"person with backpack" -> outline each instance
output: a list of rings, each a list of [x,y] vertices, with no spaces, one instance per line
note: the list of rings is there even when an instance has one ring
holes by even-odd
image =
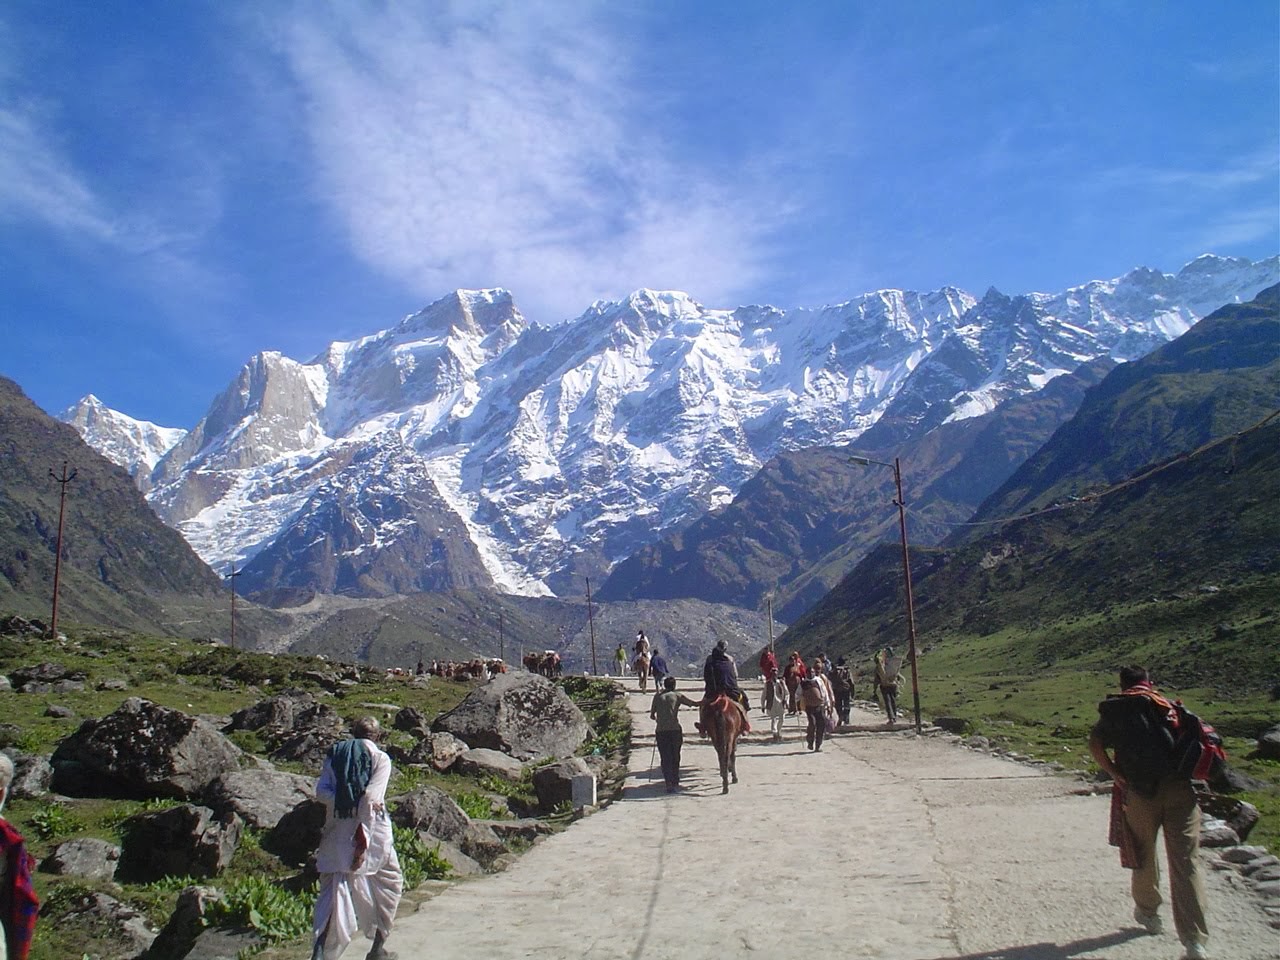
[[[836,665],[831,673],[830,680],[835,699],[835,709],[838,716],[839,723],[846,725],[850,722],[851,703],[854,690],[853,680],[844,656],[839,656],[836,661]]]
[[[1098,705],[1099,719],[1090,734],[1089,750],[1101,769],[1113,778],[1113,821],[1119,823],[1122,865],[1132,865],[1131,892],[1135,904],[1134,919],[1152,936],[1163,932],[1163,924],[1158,911],[1162,902],[1156,844],[1158,833],[1163,830],[1168,867],[1173,920],[1188,960],[1207,958],[1204,879],[1198,857],[1200,813],[1191,779],[1178,767],[1180,727],[1202,729],[1198,719],[1158,693],[1144,667],[1130,666],[1120,670],[1121,694],[1109,696]]]

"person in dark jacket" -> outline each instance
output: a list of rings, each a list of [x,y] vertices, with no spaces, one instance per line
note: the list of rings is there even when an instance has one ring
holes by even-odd
[[[744,733],[750,730],[746,709],[744,705],[745,697],[739,685],[736,666],[733,660],[728,654],[726,641],[719,639],[704,664],[704,682],[705,686],[703,699],[702,722],[697,725],[699,732],[705,732],[706,707],[722,693],[736,704],[743,714]]]
[[[658,649],[653,649],[650,662],[650,671],[655,683],[655,693],[660,692],[664,690],[664,678],[671,674],[670,668]]]

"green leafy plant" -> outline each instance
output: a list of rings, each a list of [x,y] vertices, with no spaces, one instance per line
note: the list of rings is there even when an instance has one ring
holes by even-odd
[[[488,796],[480,793],[468,792],[463,792],[454,796],[454,800],[465,813],[473,819],[489,819],[492,815],[492,804]]]
[[[59,837],[66,837],[85,829],[84,822],[60,803],[49,801],[42,804],[29,818],[33,831],[41,840],[49,840]]]
[[[453,867],[439,852],[439,843],[432,847],[422,837],[419,833],[409,828],[393,827],[393,836],[397,854],[401,864],[406,889],[412,889],[427,879],[445,879],[450,873]]]
[[[252,928],[268,943],[306,938],[311,929],[312,915],[318,890],[315,885],[293,895],[264,877],[253,875],[236,880],[227,888],[222,899],[211,903],[205,918],[209,924],[220,926],[242,926]]]

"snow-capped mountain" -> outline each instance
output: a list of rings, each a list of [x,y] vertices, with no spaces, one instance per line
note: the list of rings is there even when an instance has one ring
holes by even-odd
[[[113,462],[127,470],[144,492],[149,488],[151,473],[163,456],[186,436],[187,431],[179,428],[165,428],[150,422],[137,420],[107,407],[95,395],[89,394],[59,414],[59,419],[73,426],[90,446]]]
[[[709,309],[683,293],[642,290],[619,302],[597,302],[574,321],[552,328],[526,322],[505,290],[457,291],[382,333],[332,346],[306,364],[269,352],[254,357],[202,421],[157,464],[151,476],[150,501],[214,567],[243,563],[242,589],[270,590],[281,584],[361,593],[486,581],[515,593],[579,594],[583,575],[598,576],[660,533],[727,501],[776,452],[850,441],[882,420],[903,436],[990,410],[1002,399],[1038,389],[1055,375],[1101,356],[1129,360],[1182,333],[1201,316],[1228,302],[1249,298],[1280,277],[1280,257],[1258,263],[1203,256],[1173,276],[1146,269],[1062,292],[1009,298],[993,290],[980,299],[953,287],[926,294],[886,289],[823,308],[784,310],[770,306]]]

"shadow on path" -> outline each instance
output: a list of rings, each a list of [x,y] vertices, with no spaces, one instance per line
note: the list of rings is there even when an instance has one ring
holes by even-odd
[[[1013,946],[990,951],[971,953],[958,956],[951,954],[939,957],[934,960],[1080,960],[1091,951],[1113,947],[1134,939],[1147,936],[1144,932],[1134,929],[1070,942],[1063,944],[1041,943]]]

